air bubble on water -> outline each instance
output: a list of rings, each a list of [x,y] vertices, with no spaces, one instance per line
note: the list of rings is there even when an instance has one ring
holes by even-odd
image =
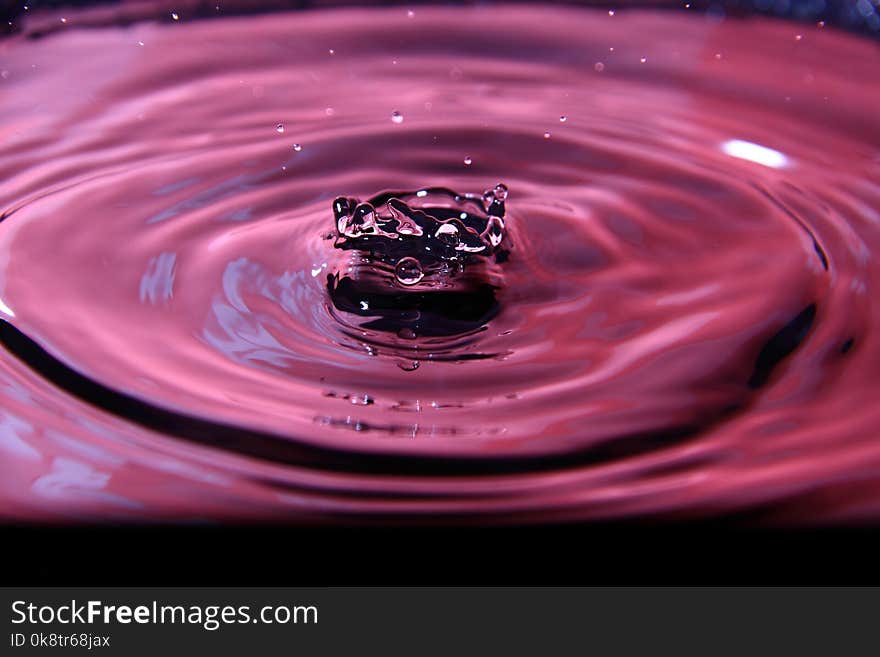
[[[463,161],[465,165],[471,165],[473,161],[471,157],[466,155]]]
[[[403,115],[399,111],[395,110],[391,114],[391,121],[396,124],[401,124],[404,119]]]
[[[277,123],[275,127],[276,132],[280,134],[284,134],[285,129],[284,125],[281,123]]]
[[[172,12],[171,15],[172,20],[177,21],[179,20],[179,15],[176,13]]]
[[[298,143],[294,143],[292,147],[292,149],[296,152],[301,152],[303,147],[302,146],[302,145]]]
[[[404,285],[410,286],[419,283],[424,277],[424,273],[418,260],[412,257],[403,257],[397,264],[395,268],[395,276],[398,282]]]
[[[567,122],[567,116],[563,115],[559,117],[559,119],[560,123],[564,123]]]

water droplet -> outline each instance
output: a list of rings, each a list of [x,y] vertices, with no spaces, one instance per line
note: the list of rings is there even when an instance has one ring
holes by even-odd
[[[646,63],[647,59],[646,57],[641,57],[640,60],[641,63]]]
[[[276,132],[280,134],[284,133],[285,129],[283,124],[282,123],[278,123],[275,127]]]
[[[391,121],[396,124],[401,124],[404,119],[403,115],[399,111],[395,110],[391,114]]]
[[[301,152],[303,147],[302,146],[302,145],[298,143],[294,143],[292,147],[292,149],[296,152]]]
[[[325,110],[325,114],[328,116],[334,116],[335,114],[335,109],[332,107],[327,107]]]
[[[60,20],[61,23],[67,23],[67,19],[64,17],[63,16]]]
[[[546,139],[550,139],[551,135],[551,133],[549,132],[544,132],[543,136],[545,140]]]
[[[418,260],[411,257],[403,257],[397,264],[395,268],[395,276],[398,282],[408,286],[415,285],[423,279],[424,273]]]
[[[820,30],[821,29],[825,27],[825,21],[818,21],[817,26]]]
[[[722,54],[720,53],[715,53],[714,57],[715,57],[716,60],[721,60],[722,58]]]
[[[414,18],[415,14],[416,13],[412,10],[408,10],[407,13],[407,17],[410,18]]]
[[[145,45],[143,41],[137,41],[138,45],[143,47]]]
[[[613,10],[609,10],[608,13],[609,16],[613,17],[615,15],[615,11]]]
[[[328,51],[330,55],[334,55],[335,54],[335,50],[331,48],[329,51]]]
[[[499,201],[503,202],[507,199],[509,191],[507,186],[503,183],[499,183],[493,188],[494,197]]]
[[[559,118],[560,123],[565,123],[567,120],[567,116],[563,115]]]
[[[795,36],[795,40],[797,41],[801,41],[803,39],[803,35],[802,34],[798,34]]]
[[[487,223],[487,227],[483,234],[484,238],[489,241],[493,248],[498,246],[503,241],[504,227],[504,223],[502,219],[496,216],[489,216]]]
[[[171,14],[171,18],[175,21],[178,21],[179,19],[179,15],[176,13],[172,12]]]
[[[460,242],[460,236],[458,228],[453,223],[446,223],[440,225],[435,233],[435,238],[449,246],[457,246]]]
[[[470,156],[466,156],[463,161],[465,165],[471,165],[473,161],[471,157]]]
[[[600,72],[600,73],[604,71],[605,66],[603,62],[596,62],[594,65],[594,69],[596,72]]]
[[[417,335],[412,329],[404,327],[406,328],[401,328],[398,332],[398,336],[402,339],[412,340],[416,339]]]
[[[398,362],[397,365],[401,370],[406,371],[414,371],[418,369],[420,365],[419,361],[414,360],[412,361],[406,361]]]

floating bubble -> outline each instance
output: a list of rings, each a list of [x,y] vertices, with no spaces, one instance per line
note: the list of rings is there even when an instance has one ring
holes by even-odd
[[[403,257],[397,264],[395,268],[395,276],[398,282],[404,285],[409,286],[419,283],[424,277],[424,273],[418,260],[412,257]]]

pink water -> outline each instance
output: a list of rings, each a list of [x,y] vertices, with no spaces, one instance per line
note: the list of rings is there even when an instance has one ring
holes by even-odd
[[[764,20],[710,20],[698,14],[515,7],[319,10],[267,16],[102,25],[74,14],[45,37],[0,40],[0,339],[0,515],[10,520],[281,520],[287,522],[547,522],[644,516],[694,517],[755,510],[774,523],[875,522],[880,518],[880,304],[876,303],[880,238],[880,52],[875,42],[815,26]],[[500,181],[509,185],[505,222],[511,257],[479,274],[491,283],[498,311],[455,334],[434,335],[426,319],[409,333],[377,328],[369,314],[341,311],[328,296],[328,280],[352,267],[352,252],[334,248],[333,198],[437,186],[478,193]]]

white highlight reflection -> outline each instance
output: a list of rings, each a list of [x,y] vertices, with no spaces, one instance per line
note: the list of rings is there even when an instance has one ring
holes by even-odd
[[[15,313],[4,303],[2,299],[0,299],[0,313],[6,314],[8,317],[15,318]]]
[[[789,160],[783,153],[758,144],[741,140],[730,140],[722,144],[721,148],[726,154],[737,158],[746,160],[772,168],[782,168],[788,165]]]

